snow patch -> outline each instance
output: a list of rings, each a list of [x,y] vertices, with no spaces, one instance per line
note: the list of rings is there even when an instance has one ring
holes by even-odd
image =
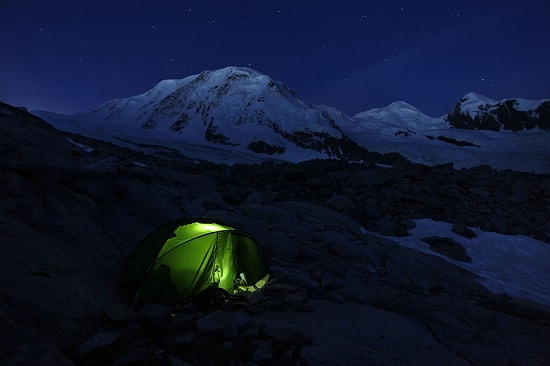
[[[150,166],[144,163],[138,162],[139,161],[134,161],[134,165],[138,167],[145,168],[150,168]]]
[[[479,276],[479,282],[496,294],[504,293],[516,297],[534,301],[550,306],[550,257],[550,244],[522,235],[507,235],[473,229],[476,234],[476,238],[468,239],[452,232],[452,224],[428,219],[413,220],[417,226],[409,232],[412,236],[402,237],[389,237],[400,245],[442,258]],[[449,237],[464,247],[467,255],[473,259],[471,263],[454,260],[433,251],[428,244],[420,239],[430,236]]]
[[[66,142],[67,141],[72,144],[80,148],[89,153],[94,151],[94,149],[90,147],[83,144],[77,142],[69,138],[66,138]]]

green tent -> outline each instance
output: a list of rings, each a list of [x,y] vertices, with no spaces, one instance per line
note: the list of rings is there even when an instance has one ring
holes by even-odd
[[[213,286],[221,288],[232,294],[243,291],[253,291],[263,286],[268,279],[268,267],[257,246],[256,241],[252,235],[222,223],[205,218],[187,218],[168,223],[156,229],[142,240],[128,256],[122,265],[122,282],[128,293],[128,299],[135,308],[147,302],[172,305],[191,300],[194,296]]]

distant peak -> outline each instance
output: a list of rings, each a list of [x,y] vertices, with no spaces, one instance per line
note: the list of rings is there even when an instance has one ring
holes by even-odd
[[[235,66],[228,66],[220,70],[226,70],[232,73],[239,73],[258,74],[263,75],[262,73],[256,70],[249,67]]]
[[[404,101],[398,100],[400,101],[398,101],[393,102],[384,108],[388,109],[408,109],[417,110],[417,108],[410,104]]]
[[[422,114],[417,108],[410,104],[404,101],[395,101],[384,107],[379,108],[375,108],[362,112],[356,114],[355,117],[359,117],[369,115],[390,113],[394,114],[399,113],[417,113]]]
[[[480,102],[488,104],[493,104],[497,103],[497,101],[491,98],[485,96],[481,94],[473,92],[468,92],[463,98],[464,100],[465,98],[467,102],[472,103],[478,103]]]
[[[479,93],[473,92],[469,92],[463,96],[465,97],[463,98],[474,99],[487,99],[487,97]]]
[[[162,80],[155,85],[154,88],[158,89],[159,88],[163,89],[168,88],[172,88],[176,86],[177,85],[177,81],[174,79],[164,79],[166,80]]]
[[[215,77],[228,78],[232,76],[235,76],[239,78],[250,78],[263,76],[265,77],[266,75],[254,69],[248,67],[234,66],[228,66],[223,68],[215,70],[206,71],[205,73],[209,74]]]

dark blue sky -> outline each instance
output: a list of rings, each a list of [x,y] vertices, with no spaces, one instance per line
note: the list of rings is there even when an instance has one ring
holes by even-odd
[[[251,67],[287,84],[306,102],[329,105],[351,114],[403,100],[432,116],[438,116],[448,112],[465,93],[474,91],[496,99],[511,97],[537,99],[550,98],[550,0],[508,1],[461,0],[451,2],[438,0],[338,1],[162,0],[140,1],[119,0],[59,1],[0,0],[0,100],[17,105],[66,113],[92,110],[106,100],[139,94],[149,89],[162,79],[181,78],[207,70],[233,65]]]

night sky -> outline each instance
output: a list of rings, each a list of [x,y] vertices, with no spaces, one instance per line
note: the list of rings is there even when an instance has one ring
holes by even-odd
[[[104,0],[60,1],[0,0],[0,100],[15,105],[66,113],[89,111],[108,100],[140,94],[164,79],[179,79],[201,72],[231,65],[251,67],[287,84],[306,102],[332,106],[350,114],[386,105],[397,100],[404,100],[430,115],[439,116],[451,110],[461,96],[472,91],[497,99],[508,97],[539,99],[550,98],[550,0],[498,1],[470,0],[448,1],[437,0],[365,1],[279,1],[219,0],[175,1]]]

